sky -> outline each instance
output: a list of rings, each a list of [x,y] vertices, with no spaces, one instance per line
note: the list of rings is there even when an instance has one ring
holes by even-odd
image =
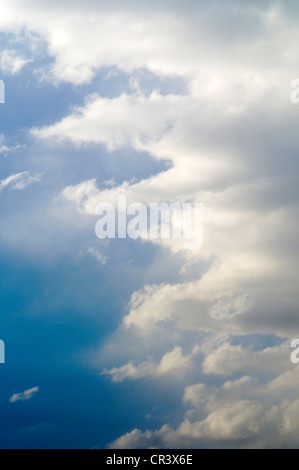
[[[299,422],[299,365],[291,363],[291,341],[299,337],[298,252],[298,150],[299,104],[291,102],[292,80],[299,78],[299,7],[297,1],[175,0],[70,1],[2,0],[0,20],[0,79],[5,83],[5,103],[0,105],[0,335],[5,344],[5,364],[0,364],[0,448],[298,448]],[[151,203],[165,201],[204,203],[203,246],[187,251],[180,239],[97,239],[95,232],[99,202],[114,202],[121,191],[129,202]]]

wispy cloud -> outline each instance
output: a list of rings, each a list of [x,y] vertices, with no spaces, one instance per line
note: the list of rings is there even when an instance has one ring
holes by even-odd
[[[21,69],[28,63],[32,61],[30,59],[26,59],[18,54],[15,50],[6,50],[4,51],[3,51],[0,57],[0,66],[3,72],[12,75],[14,75],[21,71]]]
[[[16,150],[20,149],[22,146],[18,144],[17,144],[14,146],[8,146],[6,143],[6,139],[4,134],[0,134],[0,154],[4,154],[5,156],[9,153]]]
[[[6,189],[9,188],[13,190],[22,190],[26,188],[28,186],[33,183],[38,182],[41,180],[42,176],[41,174],[37,173],[31,175],[29,172],[25,171],[26,172],[22,172],[14,174],[13,174],[4,179],[0,181],[0,192],[1,192]]]
[[[20,393],[12,395],[9,400],[10,403],[14,403],[20,401],[25,401],[31,399],[39,390],[39,386],[37,386]]]
[[[87,251],[87,253],[94,257],[100,264],[105,265],[107,261],[107,258],[103,253],[96,249],[91,247],[89,247]]]

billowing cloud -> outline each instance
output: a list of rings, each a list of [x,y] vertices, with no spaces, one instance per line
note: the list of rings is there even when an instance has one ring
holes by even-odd
[[[141,30],[146,46],[141,62],[130,40],[131,29],[124,35],[128,60],[124,61],[121,48],[114,59],[118,67],[128,71],[135,67],[145,67],[157,74],[175,73],[184,77],[187,91],[183,94],[127,92],[109,100],[96,95],[90,96],[86,103],[55,124],[32,130],[39,139],[65,141],[77,145],[103,144],[110,151],[129,147],[170,163],[169,169],[137,182],[124,181],[117,187],[101,190],[95,179],[81,181],[64,189],[61,196],[76,206],[82,214],[94,215],[97,204],[102,201],[115,202],[119,191],[125,191],[129,202],[147,202],[175,200],[204,202],[204,246],[190,253],[183,251],[180,241],[152,240],[174,255],[179,253],[185,261],[186,270],[200,261],[205,261],[205,267],[197,278],[179,283],[148,284],[133,294],[121,326],[123,334],[146,338],[149,343],[158,330],[169,331],[181,339],[186,332],[198,333],[193,345],[198,347],[202,356],[200,366],[202,381],[198,390],[204,395],[222,397],[208,402],[205,416],[191,421],[189,415],[178,427],[167,425],[156,431],[134,431],[120,438],[111,446],[229,446],[286,445],[293,445],[292,432],[297,431],[296,423],[288,425],[291,410],[297,410],[297,400],[285,402],[282,397],[271,404],[266,404],[257,382],[263,372],[267,381],[263,385],[274,398],[273,381],[290,372],[288,341],[296,327],[296,312],[299,306],[297,291],[298,277],[296,262],[296,228],[294,222],[299,203],[294,169],[298,167],[295,146],[297,133],[294,107],[290,102],[290,77],[293,73],[294,42],[286,39],[292,18],[283,13],[280,5],[269,2],[264,8],[238,7],[233,3],[225,21],[233,25],[234,34],[230,34],[215,7],[201,7],[193,17],[170,15],[167,29],[161,30],[159,21],[153,29],[151,15],[135,33],[136,45]],[[117,383],[127,378],[157,378],[167,351],[161,349],[161,362],[144,360],[138,363],[131,360],[124,365],[104,371]],[[236,373],[240,375],[233,402],[227,392],[227,383],[210,390],[203,383],[208,374],[235,381]],[[55,73],[66,79],[59,53],[57,45],[54,52],[57,58]],[[253,335],[265,336],[264,348],[258,350],[250,342]],[[106,64],[100,52],[94,52],[90,63]],[[280,346],[266,347],[267,335],[273,335]],[[236,27],[244,22],[245,10],[249,17],[248,29]],[[110,21],[109,43],[113,42],[114,27]],[[157,37],[161,46],[151,59]],[[252,387],[251,394],[242,385],[248,380]],[[247,338],[249,348],[240,344],[240,337]],[[155,34],[150,40],[147,33],[152,27]],[[87,81],[92,73],[90,68],[85,70]],[[277,434],[268,431],[276,426]],[[194,370],[190,360],[188,370]]]
[[[145,155],[169,166],[137,179],[120,176],[111,186],[99,183],[95,175],[83,176],[79,172],[55,191],[55,203],[64,216],[76,209],[77,220],[95,220],[95,210],[99,202],[115,202],[120,191],[126,193],[128,202],[188,201],[204,203],[204,245],[199,249],[185,251],[180,240],[146,240],[159,248],[159,263],[166,265],[167,277],[137,283],[117,332],[99,354],[102,363],[117,359],[118,366],[105,364],[103,373],[116,383],[128,379],[171,380],[178,375],[181,380],[183,421],[168,423],[155,430],[133,429],[111,443],[111,448],[158,447],[295,447],[298,430],[299,403],[297,397],[298,371],[290,362],[289,344],[298,327],[298,177],[298,109],[290,101],[290,83],[297,76],[298,8],[295,2],[254,1],[246,4],[231,0],[224,5],[220,1],[158,2],[116,2],[108,7],[101,2],[72,2],[72,15],[68,14],[69,2],[45,2],[42,7],[34,0],[27,2],[12,0],[6,3],[1,14],[0,29],[16,36],[31,31],[46,45],[49,62],[38,69],[42,77],[59,85],[71,84],[82,90],[81,85],[91,85],[99,72],[105,70],[105,77],[122,72],[126,78],[114,96],[102,96],[96,85],[55,122],[34,123],[29,133],[33,143],[57,149],[103,149],[109,153],[137,152],[141,162]],[[41,177],[38,173],[17,172],[0,181],[0,189],[23,189]],[[25,63],[22,55],[9,49],[2,54],[2,68],[15,75]],[[91,255],[104,267],[107,258],[101,251],[89,246],[80,253]],[[174,92],[166,87],[173,77],[180,79],[184,86]],[[175,280],[171,261],[175,258],[181,267]],[[31,394],[33,389],[12,397],[15,402]],[[145,83],[143,71],[151,76],[151,84]],[[166,84],[163,92],[159,87],[163,80]]]
[[[184,396],[184,402],[192,406],[183,422],[175,428],[169,425],[165,425],[157,431],[143,431],[136,429],[122,436],[110,445],[111,448],[148,448],[152,447],[173,448],[209,448],[213,447],[226,448],[258,448],[297,447],[296,433],[298,432],[298,422],[296,418],[298,411],[299,401],[292,392],[292,399],[277,400],[277,395],[269,394],[273,386],[273,382],[263,385],[253,378],[245,376],[241,379],[225,382],[222,387],[208,387],[203,384],[198,384],[187,387]],[[199,419],[197,415],[204,412],[206,416]],[[285,390],[289,389],[289,380],[284,385]],[[281,380],[286,378],[282,375]]]
[[[154,362],[147,361],[137,365],[135,365],[131,362],[120,367],[116,367],[110,370],[104,370],[102,374],[111,376],[113,382],[122,382],[125,378],[136,379],[148,377],[155,378],[160,377],[164,375],[168,376],[174,374],[178,377],[182,373],[190,368],[191,364],[191,355],[184,355],[181,348],[175,347],[172,351],[166,353],[158,364]]]
[[[89,97],[85,106],[74,110],[72,114],[53,126],[32,130],[33,135],[43,139],[56,138],[60,140],[67,139],[76,144],[90,142],[100,144],[106,144],[109,150],[114,150],[128,146],[137,148],[142,147],[142,142],[159,138],[170,125],[175,116],[173,108],[178,100],[176,96],[164,97],[154,92],[148,97],[141,95],[136,96],[124,94],[114,99],[103,98],[96,95]]]

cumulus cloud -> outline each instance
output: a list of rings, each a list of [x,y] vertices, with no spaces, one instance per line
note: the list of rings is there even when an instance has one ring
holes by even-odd
[[[111,376],[113,382],[121,382],[127,378],[134,379],[138,379],[148,377],[155,378],[174,374],[177,378],[185,371],[189,369],[191,365],[191,355],[183,355],[181,347],[175,347],[171,352],[166,353],[158,364],[157,363],[148,361],[135,365],[131,362],[120,367],[115,367],[110,370],[104,370],[101,374]]]
[[[13,394],[9,399],[10,403],[14,403],[20,401],[25,401],[30,399],[39,391],[39,387],[33,387],[33,388],[23,391],[25,392],[17,393]]]
[[[271,421],[273,411],[270,407],[266,412],[258,402],[243,401],[239,401],[234,403],[225,405],[211,413],[207,418],[201,421],[191,422],[187,419],[181,423],[179,427],[175,429],[167,425],[156,431],[146,431],[143,433],[139,430],[135,430],[121,437],[109,445],[111,449],[129,448],[148,448],[152,447],[165,448],[175,448],[179,445],[182,448],[193,448],[193,446],[205,448],[213,446],[224,448],[225,447],[233,447],[237,445],[241,447],[255,447],[251,442],[257,442],[258,435],[263,431],[267,431],[271,428],[271,424],[277,424],[276,420]]]
[[[207,354],[203,362],[203,370],[205,374],[212,374],[228,376],[238,372],[242,373],[244,370],[249,373],[253,371],[264,370],[270,371],[274,369],[276,373],[287,365],[286,351],[288,350],[288,345],[284,343],[278,347],[267,348],[261,351],[250,351],[249,349],[243,348],[240,345],[234,346],[228,343],[225,343],[209,354]]]
[[[297,417],[299,402],[297,398],[280,400],[269,394],[273,382],[265,385],[250,377],[245,377],[241,379],[226,382],[220,387],[208,387],[204,384],[198,384],[186,387],[183,401],[192,405],[192,413],[188,412],[186,417],[176,428],[166,424],[156,431],[147,430],[143,432],[138,429],[129,432],[110,444],[110,448],[148,448],[152,447],[165,448],[209,448],[213,447],[226,448],[258,448],[297,447],[296,433],[298,432],[298,422]],[[196,419],[196,413],[206,414],[203,418]],[[298,373],[296,378],[298,385]],[[289,387],[287,382],[285,388]],[[190,414],[194,416],[192,420]]]
[[[57,83],[66,82],[78,85],[90,83],[102,67],[114,67],[132,76],[136,69],[145,69],[158,77],[179,76],[185,83],[185,92],[162,94],[158,89],[149,92],[121,90],[118,96],[108,97],[92,94],[57,122],[31,129],[31,137],[58,145],[55,141],[86,148],[100,144],[111,152],[128,148],[170,164],[167,169],[138,181],[124,180],[118,185],[102,190],[94,177],[82,178],[67,184],[57,200],[72,203],[83,216],[94,216],[99,201],[114,202],[120,191],[126,191],[128,202],[187,201],[204,203],[204,243],[201,249],[185,253],[179,240],[153,240],[162,250],[165,265],[172,256],[180,256],[186,273],[193,267],[204,266],[181,282],[148,283],[133,293],[120,328],[128,350],[133,336],[153,346],[158,332],[167,330],[168,336],[185,346],[190,340],[202,357],[198,382],[188,383],[188,373],[183,394],[183,406],[189,406],[184,420],[176,425],[168,423],[156,430],[132,430],[111,444],[111,448],[138,447],[255,447],[296,446],[299,407],[296,392],[298,373],[290,365],[288,344],[298,325],[298,251],[297,220],[298,206],[297,109],[290,101],[290,82],[297,75],[298,7],[294,2],[255,1],[241,5],[238,1],[219,2],[189,1],[187,7],[179,2],[127,2],[128,9],[120,1],[108,8],[98,2],[73,2],[73,15],[67,15],[68,3],[54,2],[41,6],[34,0],[26,2],[11,0],[2,11],[0,22],[2,30],[17,33],[23,27],[36,32],[46,43],[53,62],[44,75]],[[149,360],[144,357],[104,371],[116,383],[126,379],[161,378],[185,370],[195,372],[191,354],[183,354],[185,348],[174,344],[173,349],[159,348],[160,359]],[[0,182],[0,188],[23,189],[37,177],[24,172],[14,174]],[[23,65],[13,54],[6,56],[6,62],[12,73]],[[92,250],[88,252],[103,263],[102,253]],[[13,14],[17,5],[20,13],[16,21]],[[270,336],[279,346],[267,345]],[[216,376],[215,385],[210,386],[211,376]],[[256,347],[257,336],[263,347]]]
[[[172,200],[204,202],[204,243],[202,249],[183,253],[180,241],[152,240],[174,254],[181,253],[188,266],[204,259],[206,267],[197,278],[180,283],[149,284],[133,294],[122,324],[123,330],[150,339],[163,326],[180,337],[187,331],[199,333],[214,340],[201,339],[200,350],[203,356],[201,370],[204,380],[206,375],[215,375],[231,381],[239,374],[238,383],[225,382],[216,389],[207,388],[202,382],[195,391],[206,404],[206,415],[192,421],[188,418],[176,427],[167,425],[156,431],[136,430],[122,437],[111,446],[242,446],[293,445],[292,433],[298,425],[289,419],[291,411],[298,409],[294,397],[285,403],[286,388],[272,404],[265,403],[262,386],[274,400],[284,374],[291,374],[287,339],[293,334],[299,305],[297,291],[298,282],[295,215],[298,209],[297,183],[294,172],[298,165],[295,148],[297,139],[296,111],[289,98],[294,56],[294,36],[289,36],[289,26],[294,22],[279,3],[268,2],[262,7],[239,7],[233,1],[228,14],[220,7],[205,7],[201,4],[194,17],[170,15],[167,30],[160,30],[160,22],[153,29],[151,16],[135,29],[137,41],[141,30],[146,46],[141,60],[130,41],[131,28],[125,35],[127,56],[125,61],[121,49],[114,58],[114,64],[128,72],[134,67],[145,67],[157,74],[174,73],[183,76],[187,86],[186,94],[128,93],[109,99],[94,95],[58,123],[31,131],[37,138],[65,140],[77,145],[104,144],[110,151],[129,147],[170,163],[170,168],[156,175],[137,182],[125,181],[117,187],[100,189],[95,180],[86,180],[65,188],[61,196],[75,205],[81,213],[93,215],[99,201],[115,202],[119,191],[126,191],[128,202]],[[145,361],[137,363],[133,361],[105,371],[115,381],[159,376],[159,368],[166,352],[162,351],[161,362]],[[233,343],[234,337],[247,337],[249,344],[251,335],[273,335],[282,345],[257,349]],[[54,50],[57,58],[55,73],[66,80],[58,45]],[[94,52],[90,64],[107,64],[99,52]],[[185,398],[197,410],[194,396],[186,387]],[[84,71],[86,81],[93,74],[92,67],[84,69],[80,66],[77,70]],[[158,36],[160,44],[159,51],[153,52]],[[265,377],[263,384],[256,385],[262,373]],[[149,40],[148,30],[157,32]],[[110,39],[115,30],[110,22]],[[245,17],[250,19],[245,29]]]
[[[170,96],[164,97],[155,92],[148,97],[141,94],[131,95],[124,94],[119,97],[112,99],[103,98],[96,95],[89,97],[85,106],[75,109],[72,114],[53,126],[32,130],[33,135],[43,139],[56,138],[61,140],[68,139],[75,143],[80,144],[88,142],[106,144],[110,151],[129,146],[136,148],[142,147],[142,142],[158,139],[170,125],[175,113],[171,109],[178,100],[176,96]]]
[[[69,4],[47,3],[41,9],[37,1],[26,4],[22,1],[14,0],[5,3],[1,17],[0,28],[6,31],[20,31],[24,27],[39,34],[47,40],[50,55],[55,59],[50,76],[58,81],[68,81],[75,84],[90,82],[99,68],[116,65],[121,69],[127,71],[145,67],[158,74],[180,74],[189,76],[202,68],[203,57],[207,59],[212,55],[219,61],[237,62],[246,52],[249,62],[253,60],[254,54],[263,55],[267,65],[276,62],[277,56],[275,49],[278,39],[288,43],[288,37],[282,36],[282,29],[285,25],[276,20],[283,9],[283,5],[268,1],[261,4],[256,1],[245,6],[231,0],[224,11],[222,2],[217,1],[210,5],[205,2],[189,0],[184,10],[178,2],[143,2],[142,6],[135,1],[119,2],[109,6],[90,0],[83,6],[78,2],[71,2],[72,15],[69,15]],[[265,27],[271,38],[272,54],[267,54],[271,47],[265,40]],[[20,12],[17,19],[14,11]],[[292,17],[286,19],[291,23]],[[285,56],[286,61],[291,59]]]

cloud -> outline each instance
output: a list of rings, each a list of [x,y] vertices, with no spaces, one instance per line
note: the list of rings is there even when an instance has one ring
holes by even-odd
[[[288,29],[293,20],[282,12],[282,6],[271,2],[260,8],[237,7],[234,1],[228,14],[220,7],[202,7],[196,20],[184,15],[179,19],[171,15],[168,31],[159,32],[150,42],[146,23],[141,25],[144,40],[150,47],[145,50],[142,65],[130,42],[125,66],[119,50],[114,64],[127,71],[143,66],[157,74],[174,73],[185,77],[186,94],[172,94],[127,92],[109,99],[93,95],[83,105],[58,122],[32,131],[35,136],[46,141],[56,139],[76,145],[105,145],[109,151],[130,148],[152,155],[156,159],[170,162],[169,169],[139,181],[124,181],[117,187],[101,189],[94,178],[66,186],[60,195],[83,214],[92,216],[99,201],[114,202],[119,191],[126,191],[128,202],[185,201],[204,202],[204,243],[201,249],[188,253],[183,251],[179,241],[153,240],[163,250],[163,261],[166,265],[170,256],[181,255],[187,269],[206,262],[196,277],[178,282],[148,283],[133,293],[118,333],[128,336],[119,355],[130,348],[131,339],[156,346],[156,336],[168,334],[186,347],[190,334],[193,346],[199,346],[201,360],[197,365],[200,382],[195,390],[187,381],[195,373],[193,361],[188,362],[184,404],[192,404],[185,420],[176,425],[166,424],[159,430],[135,430],[121,437],[111,445],[117,447],[146,446],[150,447],[213,446],[236,447],[294,445],[293,433],[298,426],[290,417],[298,408],[297,400],[282,382],[287,376],[292,390],[299,377],[291,378],[288,342],[297,329],[298,291],[296,216],[299,206],[297,182],[293,172],[298,170],[297,145],[297,111],[289,100],[291,76],[296,73],[293,66],[296,55],[294,36],[288,36]],[[160,345],[160,360],[131,359],[122,366],[104,370],[114,382],[162,377],[159,368],[168,351]],[[156,37],[160,40],[160,51],[151,57]],[[267,347],[270,334],[280,346]],[[253,337],[261,336],[262,348],[256,348]],[[213,375],[218,386],[208,387]],[[250,20],[245,31],[245,18],[248,13]],[[204,408],[195,403],[197,398]]]
[[[17,51],[13,50],[5,50],[1,53],[0,58],[0,66],[2,70],[2,72],[12,75],[14,75],[20,72],[21,70],[27,63],[32,62],[32,60],[26,59],[18,55]]]
[[[87,254],[88,254],[95,258],[96,260],[99,264],[104,265],[107,263],[107,256],[106,256],[99,250],[92,247],[89,247],[86,253]]]
[[[39,390],[39,387],[33,387],[33,388],[26,390],[23,392],[17,394],[13,394],[9,399],[10,403],[14,403],[18,401],[23,401],[31,399]]]
[[[176,347],[172,350],[164,355],[159,363],[151,362],[149,361],[141,363],[136,366],[131,362],[120,367],[115,367],[110,370],[104,370],[101,374],[111,376],[113,382],[121,382],[127,378],[134,379],[138,379],[148,377],[155,378],[174,374],[177,378],[185,371],[189,369],[191,365],[191,355],[183,355],[181,347]]]
[[[41,180],[42,176],[42,175],[37,173],[32,175],[28,172],[26,171],[19,173],[13,174],[4,179],[0,181],[0,192],[1,192],[6,189],[18,190],[22,190],[26,188],[28,186],[33,183],[39,182]]]
[[[283,39],[287,44],[288,38],[281,38],[282,22],[275,21],[275,14],[280,14],[283,7],[279,1],[276,5],[269,1],[262,4],[255,2],[241,6],[234,0],[224,9],[222,3],[218,1],[211,4],[201,1],[197,2],[189,1],[185,11],[178,2],[143,2],[142,6],[136,2],[127,1],[126,4],[118,2],[108,8],[91,0],[85,3],[84,8],[77,2],[71,3],[72,15],[69,15],[70,4],[60,4],[55,1],[55,7],[47,2],[42,9],[36,2],[27,3],[17,0],[5,3],[1,18],[0,27],[5,31],[17,32],[25,28],[39,34],[48,44],[49,53],[55,60],[49,77],[58,81],[66,81],[76,84],[90,82],[101,67],[110,67],[116,64],[118,68],[130,72],[137,68],[146,68],[158,74],[172,74],[191,75],[202,68],[203,61],[213,55],[220,61],[236,62],[244,56],[244,49],[250,59],[254,54],[263,55],[266,63],[274,63],[277,58],[276,46],[278,39]],[[268,54],[269,46],[265,39],[265,28],[274,43],[272,49],[272,55]],[[14,11],[20,12],[17,19]]]
[[[4,134],[0,134],[0,155],[3,154],[4,154],[5,157],[8,153],[21,149],[21,145],[17,144],[14,146],[10,146],[6,145],[6,139]]]
[[[159,429],[154,431],[149,430],[143,431],[136,429],[122,436],[110,444],[111,449],[124,448],[212,448],[216,447],[221,448],[297,448],[296,435],[298,431],[298,421],[296,417],[298,412],[299,399],[277,401],[273,403],[273,397],[269,398],[269,389],[271,383],[266,387],[249,377],[244,377],[233,382],[226,382],[220,389],[208,387],[202,384],[187,387],[184,397],[185,403],[190,403],[197,409],[196,413],[206,410],[207,416],[200,419],[186,417],[176,428],[166,424]]]
[[[244,370],[249,373],[253,371],[264,370],[270,371],[274,369],[277,374],[279,370],[283,370],[287,363],[286,352],[288,349],[288,345],[284,343],[280,346],[275,348],[267,348],[261,351],[251,351],[240,346],[233,346],[227,343],[225,343],[205,356],[202,366],[205,374],[214,374],[228,376],[238,372],[243,372]]]
[[[116,440],[110,447],[254,447],[297,446],[299,404],[296,395],[299,373],[290,365],[288,343],[298,326],[298,256],[297,215],[299,206],[297,173],[298,109],[290,103],[290,82],[297,75],[298,7],[294,2],[255,1],[241,5],[238,1],[219,2],[188,1],[188,8],[180,2],[114,2],[113,6],[93,1],[72,3],[72,16],[69,12],[70,3],[24,1],[10,0],[1,11],[0,28],[17,36],[24,29],[35,33],[41,42],[45,41],[51,64],[44,67],[42,76],[58,85],[63,82],[74,84],[79,94],[82,84],[90,84],[93,92],[56,121],[30,129],[35,145],[52,145],[57,150],[62,143],[71,154],[74,147],[83,147],[86,152],[98,145],[122,158],[122,151],[137,151],[141,162],[145,155],[168,164],[165,170],[134,180],[120,175],[114,185],[103,190],[94,175],[82,176],[79,172],[60,186],[55,203],[66,219],[78,208],[76,224],[91,218],[99,201],[115,202],[119,191],[126,191],[128,202],[187,201],[204,203],[204,244],[200,250],[185,252],[179,240],[154,240],[166,274],[158,279],[159,268],[148,281],[145,273],[138,281],[118,330],[102,353],[107,362],[111,358],[124,365],[103,371],[115,382],[131,379],[165,379],[181,373],[182,401],[181,415],[189,406],[183,421],[168,423],[156,430],[135,429]],[[113,97],[101,96],[92,81],[105,67],[105,72],[124,73],[124,82],[138,81],[134,89],[123,82]],[[23,189],[40,176],[22,171],[0,181],[0,189]],[[15,74],[24,64],[19,53],[5,52],[6,68]],[[185,90],[175,93],[167,88],[171,76],[183,80]],[[88,252],[104,265],[105,255],[91,247]],[[153,83],[144,87],[142,73],[145,69]],[[182,272],[173,274],[173,258],[178,260]],[[159,91],[160,80],[165,80],[167,92]],[[192,357],[195,347],[198,354],[196,366]]]
[[[56,138],[61,140],[67,139],[76,144],[82,144],[88,142],[99,144],[106,144],[110,151],[129,146],[136,148],[142,147],[142,142],[158,139],[170,125],[174,117],[173,105],[178,101],[178,97],[172,95],[164,97],[155,92],[148,97],[141,94],[135,95],[123,94],[119,97],[112,99],[103,98],[96,95],[89,97],[85,106],[75,109],[72,114],[52,126],[32,130],[33,135],[43,139]],[[142,113],[142,119],[139,118]]]

